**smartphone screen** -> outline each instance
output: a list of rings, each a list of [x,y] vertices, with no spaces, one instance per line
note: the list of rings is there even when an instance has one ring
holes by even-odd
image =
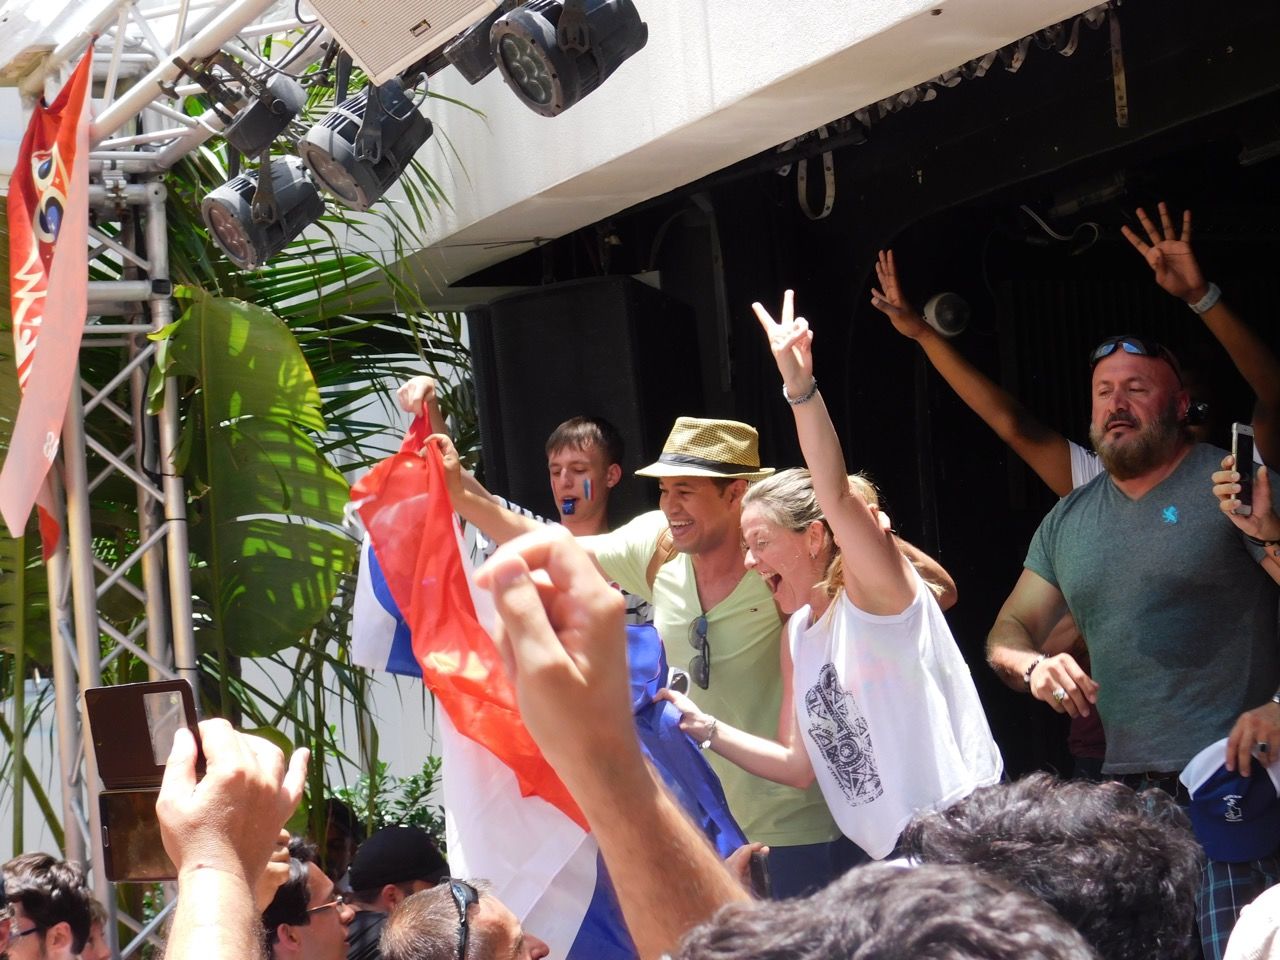
[[[106,878],[113,882],[151,882],[177,879],[176,868],[164,849],[155,807],[159,791],[152,789],[102,792],[99,797],[103,842],[104,863]]]
[[[1237,512],[1246,515],[1251,512],[1253,480],[1255,470],[1254,457],[1254,440],[1252,428],[1235,422],[1232,427],[1232,453],[1234,457],[1236,471],[1240,477],[1240,492],[1236,495],[1242,506]]]

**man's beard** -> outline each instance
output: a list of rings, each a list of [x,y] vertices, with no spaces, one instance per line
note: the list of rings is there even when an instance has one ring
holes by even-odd
[[[1130,437],[1119,443],[1106,441],[1108,428],[1099,429],[1091,424],[1089,435],[1093,446],[1107,472],[1116,479],[1126,480],[1138,477],[1169,461],[1185,439],[1185,430],[1178,418],[1178,406],[1176,397],[1171,399],[1167,407],[1151,421],[1141,426],[1136,437]],[[1114,416],[1111,422],[1137,422],[1133,417]]]

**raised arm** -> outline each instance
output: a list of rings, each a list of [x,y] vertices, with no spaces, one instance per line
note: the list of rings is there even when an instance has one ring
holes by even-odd
[[[431,435],[449,436],[449,431],[438,401],[438,388],[435,380],[429,376],[421,375],[404,382],[397,390],[397,400],[402,410],[414,416],[426,416]],[[459,469],[459,477],[462,487],[479,497],[488,498],[492,496],[470,472]],[[482,532],[489,536],[488,532],[481,527]]]
[[[544,526],[499,550],[476,574],[476,584],[491,591],[504,626],[496,639],[516,688],[522,717],[547,758],[579,804],[593,831],[641,958],[651,960],[672,952],[685,932],[728,903],[749,899],[744,889],[643,759],[630,707],[622,596],[597,575],[584,551],[562,527]]]
[[[794,293],[786,290],[779,319],[776,323],[760,302],[752,305],[765,333],[783,381],[785,394],[791,404],[802,452],[812,477],[816,498],[847,562],[843,564],[845,587],[854,605],[868,613],[890,615],[903,611],[913,600],[917,587],[909,562],[901,553],[892,535],[884,531],[864,500],[850,488],[840,442],[813,375],[812,333],[805,319],[794,317]]]
[[[1056,710],[1074,716],[1089,716],[1096,699],[1097,684],[1079,665],[1070,653],[1047,654],[1045,645],[1055,627],[1067,612],[1066,600],[1058,589],[1034,572],[1025,569],[1002,608],[987,640],[988,662],[1010,688],[1030,693]]]
[[[454,510],[462,519],[478,528],[486,537],[498,543],[504,543],[522,534],[544,526],[532,518],[518,514],[499,504],[461,465],[460,458],[450,438],[443,434],[434,434],[426,439],[427,446],[435,445],[439,447],[451,502]]]
[[[1201,319],[1227,352],[1235,366],[1255,394],[1254,427],[1256,444],[1265,463],[1280,464],[1280,360],[1261,337],[1232,311],[1220,294],[1215,302],[1200,314]],[[1192,215],[1190,210],[1184,210],[1180,232],[1176,229],[1166,204],[1158,203],[1159,225],[1152,221],[1141,207],[1135,212],[1147,237],[1146,241],[1126,225],[1122,227],[1122,234],[1144,258],[1153,271],[1155,281],[1161,288],[1189,305],[1200,303],[1210,292],[1211,285],[1205,281],[1191,245]]]
[[[415,416],[427,416],[431,434],[448,434],[449,430],[439,405],[438,396],[438,388],[435,380],[429,376],[421,375],[404,382],[397,390],[397,400],[402,410]]]
[[[876,269],[880,287],[872,291],[872,305],[887,316],[899,333],[918,343],[935,369],[968,407],[975,413],[1059,496],[1064,496],[1073,488],[1069,445],[1067,439],[1041,422],[1016,398],[976,368],[945,338],[928,325],[901,291],[892,250],[880,251]]]
[[[262,955],[259,912],[254,900],[255,889],[266,871],[281,828],[296,807],[302,792],[309,754],[305,749],[295,752],[286,770],[282,751],[263,739],[235,732],[225,720],[209,720],[199,725],[207,766],[204,778],[196,781],[196,746],[191,734],[184,728],[176,732],[156,806],[163,846],[178,869],[178,902],[165,953],[166,960],[252,960]]]

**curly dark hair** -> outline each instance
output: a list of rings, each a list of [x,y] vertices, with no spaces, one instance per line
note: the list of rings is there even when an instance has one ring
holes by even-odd
[[[83,952],[91,930],[91,894],[83,871],[78,864],[61,860],[44,853],[27,853],[14,858],[0,866],[4,893],[8,902],[21,904],[24,913],[42,933],[62,922],[68,923],[71,932],[73,953]]]
[[[1123,784],[1064,781],[1042,772],[1012,783],[981,788],[946,810],[918,815],[902,833],[900,850],[923,863],[971,864],[1000,877],[1042,899],[1079,930],[1105,960],[1136,960],[1149,957],[1178,958],[1197,956],[1193,926],[1203,855],[1184,813],[1167,793],[1152,789],[1139,794]]]
[[[986,960],[1097,960],[1084,939],[1048,906],[1001,880],[967,867],[947,866],[906,867],[875,862],[852,870],[827,888],[807,898],[778,902],[761,901],[729,905],[687,935],[673,958],[679,960]]]

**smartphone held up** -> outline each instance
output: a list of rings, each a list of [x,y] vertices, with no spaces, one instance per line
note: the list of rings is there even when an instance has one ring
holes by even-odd
[[[1253,492],[1253,480],[1255,471],[1254,454],[1254,431],[1251,426],[1239,423],[1232,423],[1232,455],[1234,459],[1234,469],[1239,475],[1240,490],[1236,497],[1240,504],[1234,511],[1237,515],[1248,516],[1252,514]]]

